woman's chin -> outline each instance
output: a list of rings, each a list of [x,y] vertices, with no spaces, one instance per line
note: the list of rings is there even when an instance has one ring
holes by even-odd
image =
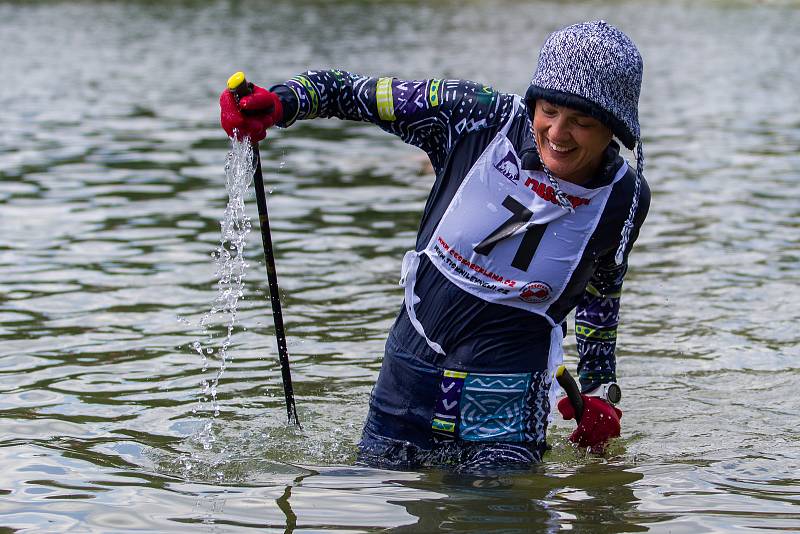
[[[552,174],[557,177],[562,179],[569,180],[569,178],[574,172],[573,166],[569,165],[565,165],[563,162],[550,160],[549,162],[545,159],[545,163]]]

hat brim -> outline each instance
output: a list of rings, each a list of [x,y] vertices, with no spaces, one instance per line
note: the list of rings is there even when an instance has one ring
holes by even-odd
[[[596,119],[608,127],[626,148],[633,150],[636,143],[636,138],[626,124],[596,104],[576,94],[531,85],[526,92],[525,100],[532,116],[536,100],[543,99],[553,104],[568,107],[579,111]]]

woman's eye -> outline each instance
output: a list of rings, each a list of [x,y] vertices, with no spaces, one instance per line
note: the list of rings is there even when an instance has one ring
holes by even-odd
[[[598,123],[594,121],[590,120],[580,120],[580,119],[575,121],[576,125],[582,128],[591,128],[597,125]]]

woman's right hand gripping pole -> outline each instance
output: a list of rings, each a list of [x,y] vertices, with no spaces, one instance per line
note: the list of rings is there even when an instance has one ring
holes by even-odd
[[[220,96],[221,125],[229,137],[235,137],[240,140],[246,137],[255,143],[263,140],[266,136],[266,130],[282,120],[283,114],[282,105],[279,98],[275,93],[250,83],[251,93],[239,98],[235,92],[229,89],[225,89]]]

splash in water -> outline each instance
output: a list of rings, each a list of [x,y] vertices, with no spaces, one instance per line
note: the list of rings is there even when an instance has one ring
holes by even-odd
[[[205,450],[211,449],[215,440],[213,429],[213,418],[219,415],[219,404],[217,398],[217,388],[231,358],[229,352],[236,323],[238,300],[244,297],[244,282],[247,266],[244,255],[247,236],[251,229],[251,221],[245,210],[245,196],[251,187],[254,172],[252,147],[249,141],[232,140],[232,149],[228,154],[225,167],[226,187],[229,198],[221,223],[221,235],[219,247],[212,253],[216,269],[217,294],[209,312],[204,315],[200,322],[206,341],[195,340],[192,346],[202,359],[202,372],[207,372],[209,364],[209,356],[216,354],[219,365],[213,377],[209,378],[204,377],[201,383],[201,392],[198,410],[204,410],[209,401],[213,416],[207,421],[198,437]],[[222,340],[215,340],[210,326],[218,313],[226,335]]]

